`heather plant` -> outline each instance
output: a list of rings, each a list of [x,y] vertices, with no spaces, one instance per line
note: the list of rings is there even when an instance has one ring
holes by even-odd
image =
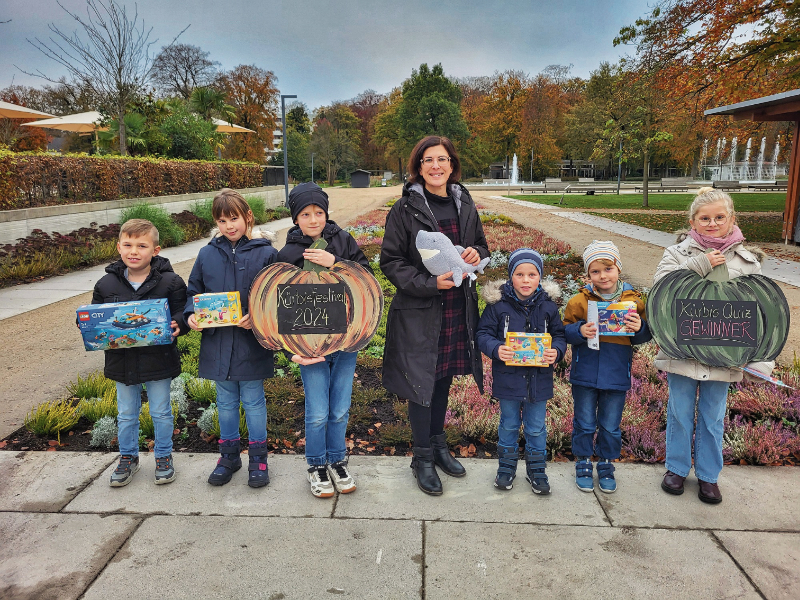
[[[726,431],[723,436],[723,455],[726,460],[743,462],[755,465],[767,465],[778,463],[787,456],[794,453],[800,452],[800,439],[792,429],[784,426],[782,422],[776,422],[769,419],[754,423],[745,421],[742,415],[736,415],[733,419],[726,422]]]
[[[216,403],[211,403],[203,412],[198,419],[197,424],[201,431],[211,438],[219,438],[220,434],[220,428],[217,408]],[[244,410],[240,406],[240,421],[239,426],[240,432],[240,436],[246,438],[248,433]]]
[[[216,383],[211,380],[193,377],[186,384],[186,393],[196,402],[202,404],[209,404],[216,401]]]
[[[25,417],[24,424],[28,430],[37,435],[49,435],[68,430],[75,426],[80,418],[80,414],[71,400],[63,399],[42,403],[31,409]]]
[[[622,448],[628,455],[640,461],[650,463],[662,462],[665,458],[666,450],[666,431],[655,429],[651,426],[647,425],[636,425],[625,428],[624,437]]]
[[[544,258],[546,254],[554,257],[567,255],[572,250],[568,243],[551,237],[541,231],[535,229],[525,228],[517,224],[506,224],[502,225],[493,225],[484,229],[489,248],[508,252],[512,252],[520,248],[527,247],[537,250]]]
[[[728,397],[728,410],[733,414],[737,414],[756,421],[768,418],[779,420],[785,419],[796,422],[800,419],[800,392],[796,389],[782,388],[774,385],[757,382],[743,382],[735,386],[734,390]],[[792,384],[787,381],[793,376],[784,377],[788,386]]]
[[[497,441],[499,420],[499,405],[492,400],[489,392],[492,382],[490,364],[487,358],[483,356],[484,364],[484,382],[486,393],[481,394],[471,377],[455,377],[451,390],[448,413],[445,423],[458,428],[464,435],[477,439]]]
[[[111,393],[116,400],[116,384],[113,380],[106,378],[103,374],[98,371],[90,374],[85,378],[78,376],[75,382],[68,384],[67,389],[70,396],[82,399],[87,398],[102,398]]]
[[[132,219],[145,219],[149,221],[158,229],[160,238],[159,243],[160,247],[166,247],[180,245],[184,240],[183,230],[170,218],[170,214],[163,207],[151,204],[145,202],[141,202],[123,210],[120,219],[120,226]]]
[[[480,219],[483,224],[509,224],[514,223],[513,219],[508,216],[490,211],[480,211],[479,215]]]
[[[78,405],[78,411],[81,416],[94,423],[104,417],[115,417],[117,414],[117,406],[116,391],[113,392],[109,391],[101,398],[97,397],[88,399],[81,399]]]
[[[202,333],[201,332],[195,331],[191,331],[185,335],[178,337],[177,342],[177,347],[178,351],[182,356],[187,355],[192,358],[197,359],[199,356]]]
[[[548,401],[546,418],[547,438],[547,447],[553,457],[562,455],[571,448],[571,441],[574,411],[570,385],[566,380],[560,377],[554,377],[554,397]]]
[[[118,429],[116,419],[110,416],[104,416],[96,421],[92,429],[90,444],[91,447],[103,447],[110,449],[117,438],[118,434]]]

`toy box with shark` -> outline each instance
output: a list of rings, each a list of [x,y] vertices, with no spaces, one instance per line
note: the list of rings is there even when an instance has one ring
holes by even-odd
[[[172,319],[167,299],[155,299],[128,302],[84,305],[77,308],[77,318],[86,351],[120,349],[141,346],[164,345],[172,343],[170,323]]]

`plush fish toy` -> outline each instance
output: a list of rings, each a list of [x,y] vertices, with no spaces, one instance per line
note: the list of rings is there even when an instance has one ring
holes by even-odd
[[[419,231],[416,238],[416,246],[423,260],[423,264],[432,275],[437,276],[453,271],[453,280],[457,288],[461,285],[463,273],[467,273],[472,280],[476,280],[475,270],[483,274],[485,266],[491,261],[489,257],[482,259],[477,266],[466,262],[460,257],[465,248],[453,244],[447,236],[440,232],[431,232]]]

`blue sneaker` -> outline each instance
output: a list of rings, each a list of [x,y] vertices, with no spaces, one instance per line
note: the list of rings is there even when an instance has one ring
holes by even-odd
[[[598,482],[600,490],[605,493],[614,493],[616,490],[616,483],[614,475],[615,468],[613,463],[607,459],[602,459],[597,464]]]
[[[593,466],[590,458],[578,457],[575,464],[576,474],[576,484],[579,489],[584,492],[593,492],[594,487],[593,480]]]

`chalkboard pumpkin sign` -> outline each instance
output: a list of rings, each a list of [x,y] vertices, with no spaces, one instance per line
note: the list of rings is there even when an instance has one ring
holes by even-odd
[[[301,356],[312,357],[324,356],[337,351],[354,352],[366,347],[379,325],[383,306],[382,289],[372,273],[357,263],[343,260],[334,264],[329,270],[306,260],[302,269],[288,263],[275,263],[263,269],[254,280],[249,297],[249,310],[255,335],[261,345],[272,350],[285,349]],[[310,248],[326,248],[326,242],[320,238]]]
[[[716,266],[705,279],[691,269],[683,269],[670,272],[655,284],[648,295],[647,304],[648,323],[659,346],[668,356],[678,359],[694,359],[709,366],[720,367],[742,366],[750,362],[775,360],[787,341],[790,321],[789,307],[782,290],[770,279],[762,275],[746,275],[729,279],[727,264]]]

